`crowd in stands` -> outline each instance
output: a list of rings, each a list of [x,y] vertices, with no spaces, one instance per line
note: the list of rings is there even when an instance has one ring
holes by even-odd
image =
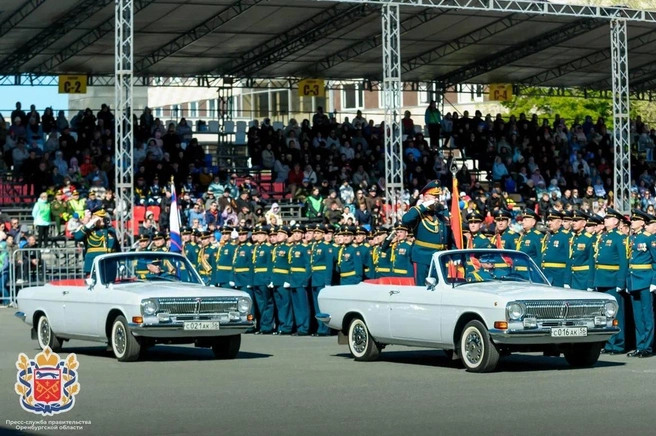
[[[183,224],[202,229],[214,229],[224,225],[281,224],[280,205],[291,203],[301,207],[304,218],[334,224],[357,224],[373,228],[390,223],[393,212],[400,216],[417,202],[419,189],[430,180],[439,179],[445,187],[442,200],[446,212],[452,195],[458,196],[463,213],[475,210],[489,217],[498,208],[514,209],[521,202],[543,214],[550,206],[565,210],[579,208],[602,215],[612,200],[613,146],[604,118],[541,120],[537,115],[501,116],[449,113],[443,116],[432,102],[426,110],[424,124],[433,137],[426,137],[407,111],[402,121],[405,188],[395,208],[384,199],[385,174],[383,134],[385,127],[365,118],[360,110],[353,119],[345,118],[340,122],[319,108],[311,120],[291,120],[284,129],[274,130],[270,119],[252,123],[246,138],[251,167],[238,174],[227,168],[213,167],[185,119],[167,126],[147,108],[135,118],[135,196],[133,205],[117,205],[113,195],[115,138],[113,113],[106,104],[96,113],[86,108],[69,121],[62,110],[56,116],[49,107],[41,114],[33,105],[26,112],[18,102],[7,123],[0,114],[1,172],[12,173],[12,178],[30,186],[36,200],[33,215],[38,246],[48,244],[47,224],[55,223],[56,231],[74,230],[76,224],[96,208],[104,207],[116,219],[128,217],[135,206],[159,206],[160,213],[145,214],[139,232],[167,229],[171,195],[170,182],[175,182]],[[638,118],[631,122],[635,151],[631,163],[633,206],[650,211],[655,207],[654,184],[656,174],[647,162],[656,141],[656,132]],[[451,149],[459,149],[462,156],[473,160],[474,167],[459,160],[458,180],[461,192],[451,193]],[[272,196],[258,175],[263,170],[271,174],[272,182],[284,185],[284,194]]]

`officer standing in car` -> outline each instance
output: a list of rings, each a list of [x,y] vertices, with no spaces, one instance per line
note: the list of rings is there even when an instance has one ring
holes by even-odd
[[[594,254],[596,239],[593,235],[586,230],[587,221],[589,217],[584,211],[577,210],[573,211],[571,233],[571,244],[569,250],[568,263],[564,287],[579,290],[593,291],[594,283]]]
[[[93,214],[88,223],[78,228],[74,235],[76,241],[84,242],[85,251],[84,260],[84,274],[90,274],[95,258],[101,255],[118,251],[120,245],[116,238],[116,234],[110,226],[111,222],[104,209],[97,209]]]

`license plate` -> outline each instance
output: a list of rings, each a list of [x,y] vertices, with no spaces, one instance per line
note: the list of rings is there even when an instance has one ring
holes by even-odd
[[[559,327],[555,328],[551,328],[551,337],[586,337],[588,334],[587,327]]]
[[[195,321],[190,322],[184,322],[183,327],[184,330],[220,330],[220,322],[211,322]]]

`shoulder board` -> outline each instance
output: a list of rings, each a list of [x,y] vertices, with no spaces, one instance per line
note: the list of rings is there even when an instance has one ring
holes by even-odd
[[[646,231],[642,233],[645,234],[643,235],[650,237],[648,236],[652,236],[652,234]]]
[[[508,230],[508,234],[513,235],[518,234],[512,230]]]
[[[594,236],[590,233],[586,231],[585,233],[584,231],[584,235],[588,237],[592,237]]]

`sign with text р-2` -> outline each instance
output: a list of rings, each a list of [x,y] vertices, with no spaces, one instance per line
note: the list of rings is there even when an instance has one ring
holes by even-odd
[[[299,81],[298,87],[298,92],[300,97],[325,97],[325,85],[324,80],[320,79],[307,79]]]
[[[512,84],[490,84],[489,87],[489,100],[494,101],[508,101],[512,100],[513,96],[513,89]]]
[[[60,75],[58,78],[58,88],[59,94],[87,94],[87,75]]]

